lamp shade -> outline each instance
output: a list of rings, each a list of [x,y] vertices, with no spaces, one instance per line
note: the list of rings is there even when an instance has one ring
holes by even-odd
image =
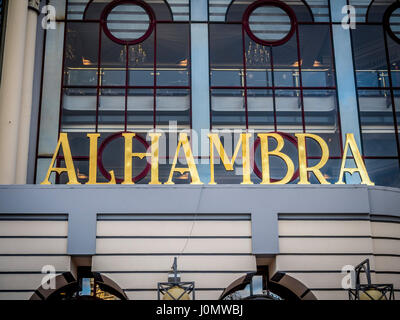
[[[359,299],[362,300],[387,300],[385,296],[386,295],[383,295],[381,291],[374,289],[370,289],[365,291],[360,291],[359,295]]]
[[[182,288],[178,286],[175,286],[170,289],[167,292],[163,297],[163,300],[190,300],[190,297],[188,293]]]

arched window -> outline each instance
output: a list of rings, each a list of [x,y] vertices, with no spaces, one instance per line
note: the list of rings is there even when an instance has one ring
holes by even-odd
[[[269,280],[267,272],[259,272],[256,274],[250,273],[236,280],[225,289],[220,298],[222,300],[279,300],[296,301],[301,300],[292,291],[285,287]]]
[[[330,159],[323,172],[329,182],[335,182],[342,153],[342,143],[337,98],[329,1],[279,1],[275,0],[243,1],[210,1],[210,62],[211,84],[211,121],[213,129],[234,128],[253,129],[257,132],[284,132],[288,140],[284,152],[297,160],[296,142],[290,143],[294,134],[304,132],[318,134],[328,143],[330,150]],[[318,162],[322,153],[319,146],[310,141],[307,147],[307,156],[310,165]],[[284,176],[285,165],[275,158],[271,170],[272,176],[278,179]],[[254,158],[259,159],[259,149]],[[315,183],[314,176],[310,180]],[[293,183],[299,181],[294,178]]]
[[[58,12],[65,10],[64,18],[57,21],[57,30],[47,30],[40,130],[39,136],[37,182],[43,181],[44,168],[48,167],[51,154],[55,148],[59,133],[64,132],[68,133],[79,181],[84,184],[88,180],[89,139],[85,137],[87,133],[100,133],[99,146],[106,141],[110,142],[107,153],[103,159],[104,170],[99,170],[98,182],[107,182],[109,177],[104,173],[114,169],[118,180],[123,178],[123,139],[119,133],[128,131],[137,133],[139,139],[146,140],[146,135],[149,130],[169,127],[170,121],[179,129],[191,129],[190,35],[189,19],[189,1],[121,0],[101,1],[97,0],[75,1],[71,0],[64,2],[64,9],[58,1]],[[147,159],[134,159],[136,182],[148,183],[149,178],[142,174],[147,166]],[[50,72],[57,72],[62,67],[62,79],[59,88],[54,84],[56,80],[50,81]],[[138,152],[146,152],[145,145],[136,139]],[[61,50],[64,54],[61,60],[51,61]],[[64,41],[60,40],[62,26],[64,26]],[[160,167],[160,178],[168,172]],[[62,154],[58,160],[58,167],[63,165]],[[65,177],[61,176],[55,182],[64,183]],[[56,90],[60,92],[58,102]]]
[[[358,93],[359,111],[363,150],[367,169],[372,180],[378,185],[400,187],[400,171],[399,167],[400,161],[399,127],[400,121],[400,45],[399,35],[400,13],[400,6],[397,1],[387,0],[374,1],[369,0],[349,1],[356,7],[357,21],[356,28],[352,30],[353,52]]]
[[[32,296],[30,300],[66,301],[87,300],[127,300],[128,298],[124,291],[112,280],[103,274],[102,274],[85,270],[85,272],[78,271],[78,276],[76,280],[70,272],[65,273],[54,278],[55,287],[50,289],[46,287],[40,286]]]

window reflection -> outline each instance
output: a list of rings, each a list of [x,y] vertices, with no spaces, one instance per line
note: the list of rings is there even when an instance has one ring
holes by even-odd
[[[386,90],[359,90],[360,119],[364,150],[364,154],[367,156],[397,156],[397,147],[393,117],[392,101],[390,91]]]
[[[358,25],[356,29],[352,30],[353,48],[358,89],[359,111],[364,155],[366,159],[366,166],[371,178],[377,185],[392,186],[398,186],[400,180],[399,171],[399,156],[398,113],[398,94],[395,89],[399,84],[399,69],[400,43],[395,40],[398,18],[396,14],[389,17],[389,21],[384,20],[385,13],[393,2],[386,1],[381,3],[372,3],[368,11],[364,13],[364,20],[366,24]],[[390,30],[395,34],[390,34]]]

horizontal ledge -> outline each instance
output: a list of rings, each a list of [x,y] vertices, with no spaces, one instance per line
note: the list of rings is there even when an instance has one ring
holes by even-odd
[[[0,257],[36,257],[48,257],[52,256],[59,257],[69,257],[72,255],[64,254],[47,254],[49,253],[43,254],[23,254],[25,253],[19,254],[4,254],[0,253]]]
[[[368,253],[279,253],[275,255],[278,256],[369,256],[388,257],[400,257],[400,254],[394,254],[384,253],[380,254]]]
[[[210,274],[221,274],[240,273],[253,273],[256,271],[252,270],[248,271],[250,270],[245,271],[241,270],[203,270],[205,271],[199,270],[179,270],[178,273],[184,274],[182,273],[189,274],[191,273],[196,274],[203,274],[201,273]],[[95,272],[101,273],[104,274],[162,274],[166,273],[167,274],[171,273],[171,270],[157,271],[100,271],[96,270]]]
[[[338,239],[345,238],[368,238],[373,238],[372,236],[368,235],[353,236],[337,235],[286,235],[284,236],[280,236],[278,237],[283,239],[287,238],[289,239],[298,238],[319,238],[323,239],[336,238],[340,238]]]
[[[122,190],[133,190],[137,189],[158,190],[172,189],[189,190],[196,190],[207,189],[214,190],[218,189],[241,190],[251,189],[270,190],[294,190],[298,191],[300,189],[307,190],[312,190],[316,189],[321,190],[328,190],[332,189],[343,190],[349,189],[354,190],[356,189],[361,190],[383,190],[393,192],[400,194],[400,188],[387,187],[381,186],[370,186],[358,184],[356,185],[337,185],[333,184],[327,185],[315,184],[305,185],[291,184],[283,185],[265,185],[257,184],[249,185],[227,184],[223,184],[211,185],[207,184],[199,185],[193,185],[189,184],[181,185],[177,184],[173,185],[145,185],[141,184],[129,185],[122,185],[118,184],[116,185],[0,185],[0,189],[11,190],[22,190],[26,189],[35,190],[51,190],[60,189],[64,190],[97,189]]]
[[[284,273],[300,273],[311,274],[316,273],[314,274],[334,273],[340,273],[347,274],[347,272],[343,272],[340,270],[282,270],[284,271],[279,270],[279,272]],[[383,274],[400,274],[400,271],[380,271],[370,270],[370,273]],[[366,272],[362,271],[360,272],[364,273]]]
[[[94,257],[99,256],[177,256],[175,257],[184,256],[254,256],[254,254],[250,253],[100,253],[102,254],[98,254],[94,255]]]
[[[357,253],[359,252],[351,253],[329,253],[323,252],[325,253],[278,253],[277,256],[320,256],[369,256],[367,255],[372,256],[375,254],[371,253]]]
[[[151,292],[156,292],[159,290],[155,289],[153,289],[147,288],[149,289],[143,288],[138,288],[136,289],[122,289],[126,292],[144,292],[142,291]],[[227,288],[199,288],[195,287],[195,291],[222,291],[226,289]]]
[[[310,291],[343,291],[347,292],[349,291],[348,289],[338,288],[310,288]],[[395,291],[400,291],[400,287],[399,289],[392,289]],[[388,285],[386,284],[377,284],[380,285]],[[354,288],[353,290],[355,290]]]
[[[0,236],[0,239],[66,239],[69,237],[65,236]]]
[[[366,214],[360,214],[360,217],[356,217],[352,216],[347,218],[347,217],[334,218],[330,218],[328,213],[326,216],[327,217],[315,218],[312,217],[308,218],[299,218],[293,217],[295,218],[280,218],[278,215],[278,221],[371,221],[371,219],[364,217],[362,216]]]
[[[279,236],[279,238],[285,239],[286,238],[291,239],[296,238],[300,239],[303,238],[332,239],[353,239],[351,238],[357,239],[366,238],[378,240],[400,240],[400,238],[396,237],[379,237],[368,235],[353,236],[331,235],[287,235],[283,236]]]
[[[228,215],[227,218],[202,218],[201,215],[204,215],[200,213],[199,212],[200,217],[194,218],[185,218],[187,219],[182,218],[178,218],[174,219],[168,218],[169,213],[165,214],[166,218],[166,219],[159,218],[159,219],[144,218],[138,219],[117,219],[119,218],[113,219],[97,219],[97,221],[103,221],[101,222],[108,221],[114,222],[123,221],[151,221],[166,222],[170,221],[175,222],[186,221],[193,222],[194,219],[196,222],[205,221],[225,221],[229,222],[240,221],[251,221],[250,217],[249,219],[245,218],[231,219]]]
[[[5,271],[0,271],[0,275],[37,275],[49,275],[49,273],[43,273],[40,271],[9,271],[11,272]],[[58,276],[59,276],[63,274],[64,273],[71,272],[69,271],[59,271],[53,275]]]
[[[250,239],[253,237],[249,236],[97,236],[96,239]]]
[[[33,293],[37,290],[35,289],[29,289],[13,290],[2,290],[4,289],[0,290],[0,293],[18,293],[31,292]]]
[[[201,222],[206,221],[251,221],[251,214],[247,213],[214,213],[216,214],[208,213],[203,214],[199,213],[183,213],[179,214],[175,213],[162,213],[164,214],[156,213],[143,214],[133,213],[98,213],[97,216],[97,221],[108,221],[106,222],[113,221],[168,221],[175,222],[188,221],[192,222],[194,220]]]

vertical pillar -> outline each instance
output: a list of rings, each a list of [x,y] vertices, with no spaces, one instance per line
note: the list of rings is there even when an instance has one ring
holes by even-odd
[[[354,133],[357,144],[362,152],[360,124],[359,119],[356,83],[354,71],[354,67],[350,29],[345,29],[341,23],[345,16],[342,12],[343,7],[347,5],[347,0],[335,0],[330,2],[330,6],[333,25],[333,37],[335,58],[338,99],[343,143],[346,138],[346,133]],[[360,178],[356,175],[353,176],[346,174],[346,184],[360,184]],[[349,162],[349,166],[355,165]]]
[[[11,0],[8,4],[6,33],[5,38],[4,54],[2,75],[0,91],[0,184],[14,184],[16,181],[16,169],[18,142],[18,135],[21,105],[22,100],[21,98],[24,60],[25,40],[28,9],[27,0]]]
[[[209,155],[209,147],[207,143],[207,137],[204,130],[210,130],[210,95],[209,72],[209,48],[208,21],[208,0],[191,0],[191,65],[192,87],[192,128],[197,134],[199,155],[203,159]],[[210,180],[210,169],[207,161],[201,161],[198,166],[198,169],[201,181],[206,185]]]
[[[24,70],[22,86],[22,97],[20,117],[19,123],[18,144],[17,158],[16,179],[17,184],[27,184],[28,155],[29,151],[30,133],[31,118],[33,91],[33,84],[35,64],[36,35],[39,10],[39,0],[29,0],[28,13],[26,31],[26,37],[24,57]]]

